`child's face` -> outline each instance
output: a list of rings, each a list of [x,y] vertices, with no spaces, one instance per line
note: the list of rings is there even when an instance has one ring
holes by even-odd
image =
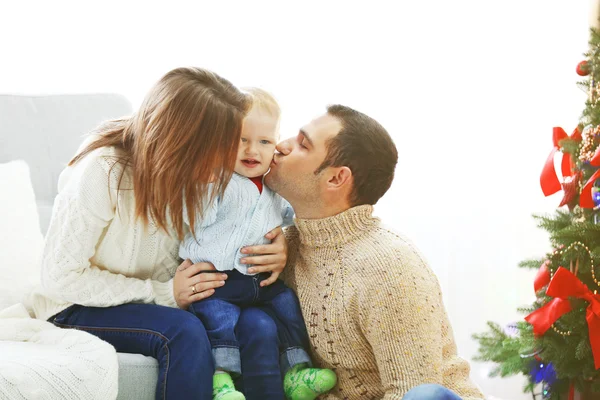
[[[235,172],[239,174],[250,178],[264,175],[268,170],[274,154],[276,145],[278,138],[278,120],[267,113],[252,108],[250,112],[243,121],[241,140],[238,151],[238,155],[235,168]]]

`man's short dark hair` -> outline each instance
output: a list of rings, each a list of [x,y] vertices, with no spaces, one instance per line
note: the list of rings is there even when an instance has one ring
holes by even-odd
[[[352,207],[365,204],[373,205],[387,192],[393,180],[395,167],[398,159],[397,149],[389,134],[378,122],[364,114],[348,107],[341,105],[332,105],[327,108],[328,114],[338,119],[341,123],[342,127],[339,133],[327,141],[327,156],[316,172],[317,173],[328,167],[338,167],[347,166],[352,172],[354,182],[349,201]]]

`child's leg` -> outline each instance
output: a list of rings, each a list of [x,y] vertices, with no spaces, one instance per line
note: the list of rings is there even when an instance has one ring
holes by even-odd
[[[190,305],[189,311],[196,315],[203,323],[212,346],[216,369],[234,373],[241,374],[241,366],[238,340],[235,334],[235,330],[242,308],[248,305],[254,297],[253,293],[255,286],[252,277],[243,275],[234,269],[230,271],[222,271],[228,275],[225,286],[216,288],[214,294],[207,298]]]
[[[241,370],[239,349],[239,345],[234,331],[240,315],[240,307],[223,300],[210,297],[201,301],[192,304],[189,309],[193,313],[201,320],[205,328],[212,347],[212,352],[215,362],[215,369],[234,373],[241,374]]]
[[[248,400],[280,400],[285,399],[283,387],[283,379],[279,366],[279,343],[277,326],[271,316],[257,307],[250,307],[243,310],[236,328],[236,332],[240,345],[242,364],[242,377],[238,382],[242,388],[241,390]]]
[[[335,373],[328,369],[311,368],[311,362],[307,352],[309,340],[297,297],[293,291],[285,286],[280,280],[273,284],[281,283],[283,289],[273,288],[273,293],[278,293],[269,299],[265,299],[263,307],[272,311],[274,315],[282,348],[280,363],[284,380],[284,388],[287,398],[294,400],[313,400],[321,394],[326,393],[334,387],[337,381]]]
[[[280,349],[281,355],[280,364],[283,377],[289,369],[298,364],[312,364],[307,351],[310,345],[308,334],[302,314],[298,298],[293,291],[278,280],[265,290],[265,298],[262,305],[273,317],[278,327],[278,333],[281,347]]]
[[[212,354],[214,359],[216,372],[213,378],[213,400],[243,400],[244,396],[235,390],[230,373],[241,374],[241,366],[239,344],[234,332],[240,313],[240,307],[221,299],[214,299],[212,297],[192,304],[189,310],[197,316],[203,323],[212,346]]]

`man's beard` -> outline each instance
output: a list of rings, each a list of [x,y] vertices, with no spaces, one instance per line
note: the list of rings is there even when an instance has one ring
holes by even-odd
[[[269,171],[265,176],[265,184],[272,190],[288,201],[293,207],[312,208],[320,207],[322,204],[319,188],[319,178],[321,173],[315,175],[314,173],[302,181],[295,181],[284,178],[285,174],[281,174],[278,172]]]

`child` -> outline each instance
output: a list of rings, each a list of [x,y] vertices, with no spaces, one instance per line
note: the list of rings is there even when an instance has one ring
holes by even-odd
[[[216,371],[213,380],[213,400],[243,400],[245,395],[235,390],[230,373],[241,374],[239,347],[234,331],[240,314],[240,308],[259,305],[275,317],[282,346],[281,366],[284,373],[284,389],[288,398],[295,400],[311,400],[333,388],[336,382],[336,377],[332,370],[309,368],[311,364],[306,351],[309,343],[297,296],[280,279],[269,285],[262,282],[269,277],[269,273],[251,274],[247,271],[250,265],[241,264],[240,249],[245,246],[269,243],[263,235],[279,226],[293,224],[293,211],[287,202],[263,184],[263,176],[268,170],[273,157],[278,136],[280,110],[275,99],[268,93],[256,87],[246,90],[252,100],[252,108],[244,120],[235,171],[223,195],[210,204],[195,225],[195,238],[190,232],[181,244],[179,256],[194,262],[210,262],[220,271],[225,271],[228,276],[225,285],[215,289],[214,295],[190,305],[190,310],[202,320],[212,345]]]

